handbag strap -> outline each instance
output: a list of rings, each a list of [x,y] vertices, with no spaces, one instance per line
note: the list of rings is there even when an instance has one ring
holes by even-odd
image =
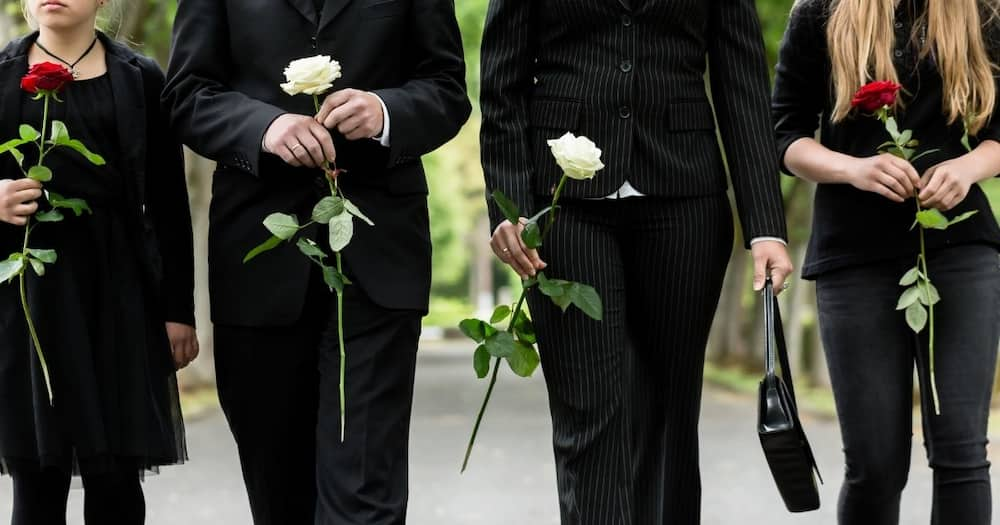
[[[793,380],[781,318],[780,311],[774,291],[772,279],[768,278],[763,291],[764,299],[765,345],[766,370],[768,375],[776,375],[775,366],[776,357],[782,371],[781,376],[785,383],[793,400],[795,397],[795,393]]]

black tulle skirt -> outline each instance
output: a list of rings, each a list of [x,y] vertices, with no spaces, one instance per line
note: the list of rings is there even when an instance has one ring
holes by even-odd
[[[42,278],[28,272],[29,302],[49,367],[54,395],[50,405],[37,357],[30,342],[16,284],[0,285],[0,474],[23,468],[55,467],[92,470],[131,468],[148,471],[164,465],[179,464],[187,457],[175,374],[160,308],[152,303],[141,272],[140,251],[134,247],[123,213],[97,207],[94,214],[51,225],[43,224],[32,235],[31,247],[57,249],[59,258]]]

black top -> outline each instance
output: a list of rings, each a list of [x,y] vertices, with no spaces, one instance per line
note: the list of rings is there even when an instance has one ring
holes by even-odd
[[[785,153],[791,144],[802,137],[813,138],[819,126],[821,143],[832,150],[857,157],[871,157],[889,137],[881,122],[868,115],[853,115],[835,125],[830,120],[833,102],[830,60],[826,40],[830,0],[803,0],[793,10],[780,52],[772,104],[778,147],[783,169]],[[843,267],[916,254],[918,243],[916,231],[910,231],[916,209],[914,198],[902,203],[895,203],[877,194],[860,190],[848,184],[819,184],[816,191],[813,229],[802,277],[809,279]],[[903,89],[901,96],[905,106],[895,114],[901,129],[913,129],[915,139],[922,141],[918,151],[939,150],[916,161],[913,166],[921,174],[934,165],[967,153],[960,141],[964,132],[962,121],[949,125],[943,111],[942,79],[932,60],[917,61],[918,48],[911,42],[911,32],[920,4],[904,1],[896,11],[894,58]],[[1000,246],[1000,231],[985,195],[978,185],[973,185],[966,199],[946,215],[951,217],[973,209],[979,212],[971,219],[944,231],[929,231],[926,237],[929,249],[972,243],[987,243]],[[1000,119],[994,118],[971,142],[974,148],[981,140],[1000,140]],[[990,51],[996,63],[998,48],[992,44]]]

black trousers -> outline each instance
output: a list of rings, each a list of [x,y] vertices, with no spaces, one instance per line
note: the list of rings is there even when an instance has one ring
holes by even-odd
[[[911,457],[913,370],[916,362],[921,393],[925,446],[935,478],[931,522],[935,525],[989,525],[991,521],[991,484],[986,450],[988,420],[1000,330],[1000,259],[995,248],[979,245],[948,248],[929,257],[929,273],[943,300],[936,305],[936,374],[941,414],[935,416],[930,391],[927,329],[917,338],[895,307],[902,289],[897,282],[916,259],[879,263],[832,272],[817,279],[819,321],[843,435],[846,469],[839,505],[840,525],[898,525],[901,495],[908,478]]]
[[[142,525],[145,521],[145,503],[138,470],[131,469],[91,471],[82,467],[81,476],[85,490],[84,507],[84,516],[86,525]],[[71,479],[71,471],[57,468],[47,468],[43,470],[27,469],[16,469],[11,472],[13,483],[13,500],[12,525],[66,525],[67,503]]]
[[[422,313],[414,311],[391,311],[374,304],[357,286],[349,286],[345,294],[344,319],[347,361],[346,391],[347,401],[346,441],[340,442],[339,354],[335,297],[315,278],[302,319],[293,326],[270,328],[215,326],[215,351],[220,401],[237,444],[255,525],[384,525],[405,523],[408,489],[408,443],[417,347]]]
[[[700,478],[698,454],[698,429],[705,348],[733,243],[733,222],[726,194],[675,200],[648,198],[562,203],[556,223],[542,250],[547,276],[594,285],[604,302],[604,321],[594,322],[572,307],[565,314],[546,297],[533,292],[528,301],[536,325],[551,410],[562,525],[697,525],[700,521]]]

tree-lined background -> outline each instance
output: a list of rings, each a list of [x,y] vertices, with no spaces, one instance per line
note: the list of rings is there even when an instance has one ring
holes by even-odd
[[[446,334],[459,320],[509,297],[518,290],[515,276],[495,263],[486,242],[488,233],[478,146],[479,108],[456,139],[424,160],[428,173],[434,258],[432,310],[425,323],[427,335]],[[748,257],[738,238],[708,350],[707,376],[714,381],[748,384],[760,370],[762,337],[758,302],[750,287],[752,273]],[[213,163],[188,154],[188,178],[195,221],[199,276],[198,297],[199,330],[205,354],[182,378],[186,388],[193,389],[212,384],[211,333],[207,312],[208,300],[205,280],[207,217]],[[786,328],[794,363],[803,379],[822,393],[828,381],[816,326],[814,287],[809,282],[797,281],[783,297]],[[177,2],[171,0],[118,0],[120,10],[107,23],[108,30],[165,65],[169,53],[170,31]],[[810,227],[813,185],[785,176],[782,181],[791,239],[792,255],[800,268]],[[456,0],[457,15],[463,32],[468,66],[468,86],[475,107],[478,101],[479,45],[488,0]],[[758,0],[757,4],[772,67],[793,0]],[[6,40],[26,31],[18,0],[0,0],[0,36]],[[988,192],[1000,195],[991,181]]]

